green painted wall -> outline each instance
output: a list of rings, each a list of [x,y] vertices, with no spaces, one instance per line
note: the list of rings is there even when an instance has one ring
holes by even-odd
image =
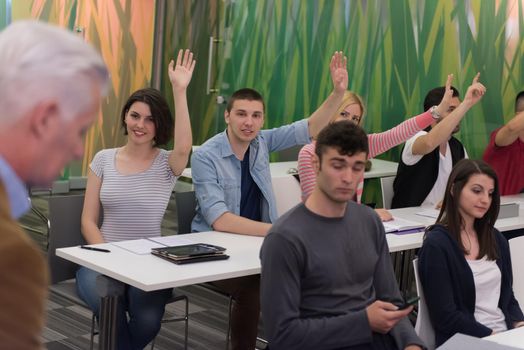
[[[454,73],[454,84],[463,94],[477,71],[481,73],[481,80],[487,87],[488,91],[481,104],[473,108],[465,119],[458,137],[463,141],[472,157],[481,157],[490,132],[512,116],[513,100],[516,93],[524,87],[522,69],[524,65],[521,40],[524,32],[522,1],[394,1],[311,0],[265,1],[245,0],[227,3],[225,10],[228,19],[224,22],[220,85],[222,94],[227,95],[244,86],[253,87],[261,91],[267,100],[267,127],[272,127],[293,121],[311,113],[331,91],[327,65],[333,51],[341,50],[348,54],[349,64],[350,88],[364,97],[368,110],[364,125],[368,132],[379,132],[392,127],[410,116],[422,112],[422,100],[429,89],[444,84],[447,73]],[[196,128],[198,141],[202,141],[209,136],[209,130]],[[398,160],[400,147],[383,155],[387,159]]]
[[[4,28],[8,23],[9,21],[10,15],[9,11],[10,1],[6,0],[0,0],[0,29]]]

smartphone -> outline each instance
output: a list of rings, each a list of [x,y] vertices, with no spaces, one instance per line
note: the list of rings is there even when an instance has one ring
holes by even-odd
[[[407,308],[410,306],[414,305],[419,301],[420,297],[418,296],[414,296],[412,297],[406,298],[403,304],[399,305],[398,304],[399,310],[402,310]]]

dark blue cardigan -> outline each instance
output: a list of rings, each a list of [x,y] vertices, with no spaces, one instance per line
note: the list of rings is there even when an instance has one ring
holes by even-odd
[[[425,296],[430,318],[435,331],[436,345],[439,346],[456,333],[461,333],[478,337],[483,337],[491,334],[492,330],[476,321],[474,315],[476,294],[472,271],[469,266],[462,251],[443,225],[435,225],[426,235],[419,256],[418,265],[420,279]],[[513,294],[512,284],[513,282],[510,255],[508,243],[501,233],[494,229],[493,234],[495,235],[500,257],[496,261],[502,276],[499,306],[504,315],[508,329],[513,328],[513,322],[524,320],[524,316]]]

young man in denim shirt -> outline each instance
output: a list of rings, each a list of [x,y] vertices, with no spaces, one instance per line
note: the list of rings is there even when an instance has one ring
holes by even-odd
[[[275,199],[272,189],[269,165],[269,153],[307,143],[326,125],[339,106],[348,84],[346,59],[339,51],[333,55],[330,65],[330,70],[335,90],[309,118],[270,130],[263,130],[265,106],[262,97],[257,91],[247,88],[236,91],[232,96],[224,113],[227,129],[223,132],[213,137],[196,150],[191,159],[192,176],[198,202],[196,215],[192,223],[192,231],[207,231],[214,230],[240,234],[264,236],[277,218]],[[231,323],[232,349],[254,349],[256,340],[259,312],[259,275],[214,282],[217,286],[233,296],[234,300]]]

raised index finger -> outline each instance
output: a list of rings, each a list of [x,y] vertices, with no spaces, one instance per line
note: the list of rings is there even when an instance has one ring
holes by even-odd
[[[480,72],[478,72],[473,79],[472,84],[474,84],[478,82],[480,76]]]

